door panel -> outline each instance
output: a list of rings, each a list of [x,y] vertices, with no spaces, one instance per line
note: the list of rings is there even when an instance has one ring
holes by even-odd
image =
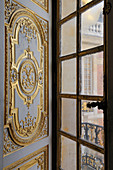
[[[20,170],[27,169],[34,169],[32,170],[39,169],[37,170],[42,169],[47,169],[48,163],[47,165],[48,150],[48,146],[45,147],[40,149],[30,154],[19,160],[4,168],[5,169],[13,169],[17,168],[15,169],[19,168]]]
[[[50,19],[46,20],[45,18],[48,18],[48,1],[38,1],[35,4],[34,1],[28,1],[26,6],[32,7],[32,10],[25,6],[22,1],[11,1],[7,0],[9,1],[5,1],[5,72],[4,85],[5,89],[4,94],[5,99],[4,106],[4,146],[3,150],[4,158],[4,169],[14,169],[9,167],[13,167],[15,168],[20,167],[20,169],[27,169],[32,168],[31,164],[33,163],[35,169],[48,169],[48,163],[49,157],[48,152],[48,148],[51,148],[50,136],[49,131],[49,66],[49,29]],[[29,158],[29,161],[26,164],[26,154]],[[38,7],[38,14],[33,11]],[[46,16],[46,17],[42,17],[43,10]],[[24,161],[24,166],[21,162],[22,158]],[[45,7],[45,12],[42,7],[43,6]],[[30,158],[30,155],[32,155],[33,159]],[[41,149],[45,146],[45,150]],[[42,152],[46,152],[45,156]],[[39,155],[42,154],[42,157]],[[38,153],[35,155],[34,153]],[[32,6],[29,5],[32,4]]]

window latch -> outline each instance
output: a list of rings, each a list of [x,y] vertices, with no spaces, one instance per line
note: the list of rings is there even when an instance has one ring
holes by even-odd
[[[105,7],[103,9],[103,14],[107,14],[108,15],[110,13],[112,6],[110,2],[106,3]]]
[[[90,108],[98,107],[99,110],[104,110],[105,108],[105,101],[97,102],[99,101],[95,102],[91,102],[87,103],[87,107]]]

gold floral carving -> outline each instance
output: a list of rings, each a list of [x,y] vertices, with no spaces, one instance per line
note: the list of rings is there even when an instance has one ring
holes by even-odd
[[[4,129],[4,143],[3,154],[4,156],[9,153],[11,153],[11,152],[21,148],[21,147],[15,144],[11,139],[8,133],[8,129],[6,129],[8,128]]]
[[[48,0],[30,0],[32,1],[42,8],[46,11],[48,12],[48,8],[49,4],[48,5]]]
[[[36,127],[36,120],[35,122],[36,118],[37,117],[33,117],[32,119],[32,115],[31,117],[29,111],[26,118],[25,116],[25,121],[23,120],[20,121],[20,125],[19,132],[20,134],[24,134],[24,136],[30,136],[28,135],[32,134],[32,132]]]
[[[37,30],[35,26],[32,21],[28,18],[24,19],[26,18],[22,19],[21,19],[19,23],[21,29],[22,26],[23,28],[23,29],[19,31],[23,34],[25,34],[25,37],[27,37],[27,41],[30,42],[32,38],[36,39]]]
[[[5,66],[6,64],[5,73],[5,89],[6,87],[5,94],[5,124],[9,126],[9,131],[10,135],[13,140],[17,145],[22,146],[27,145],[44,137],[48,136],[48,42],[48,23],[44,20],[27,9],[23,8],[15,8],[9,8],[13,11],[9,13],[10,16],[8,22],[5,27],[5,33],[6,37],[5,48],[7,52],[5,54]],[[25,39],[27,39],[28,44],[26,48],[23,53],[19,56],[16,61],[15,54],[15,49],[18,44],[19,46],[19,35],[20,33],[24,35]],[[28,111],[23,119],[19,119],[19,113],[20,115],[19,108],[15,108],[15,90],[19,97],[23,102],[23,105],[27,106]],[[37,49],[38,53],[40,53],[40,63],[38,63],[37,59],[33,52],[30,48],[30,43],[32,39],[36,39],[38,44]],[[40,98],[39,97],[40,102],[37,106],[37,116],[33,116],[32,112],[29,110],[38,94],[39,94]],[[10,4],[8,7],[9,1],[5,1],[8,8],[12,5]],[[10,63],[8,60],[8,54],[10,54]],[[10,72],[10,78],[7,77]],[[10,92],[8,97],[8,88]]]
[[[8,166],[3,169],[4,170],[8,170],[16,168],[16,169],[23,170],[31,168],[35,165],[36,167],[37,165],[37,169],[39,168],[41,170],[48,170],[48,146],[45,146],[45,147],[39,150],[32,153],[21,159]]]
[[[19,5],[15,3],[10,0],[5,0],[5,20],[8,21],[9,19],[9,18],[13,12],[20,8],[20,6]]]

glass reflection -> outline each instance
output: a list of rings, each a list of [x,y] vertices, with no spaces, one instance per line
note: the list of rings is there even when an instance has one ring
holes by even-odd
[[[61,0],[61,19],[67,16],[73,12],[76,11],[76,0],[69,0],[71,1],[67,0]]]
[[[61,108],[62,118],[62,122],[61,129],[64,131],[73,135],[76,135],[76,100],[74,99],[70,99],[65,98],[61,99],[61,104],[62,110]]]
[[[61,26],[61,56],[67,55],[73,53],[77,52],[76,51],[76,16],[75,18],[68,21]]]
[[[61,168],[64,170],[76,170],[76,142],[71,140],[67,138],[62,136],[61,139]]]
[[[74,94],[76,93],[76,58],[73,59],[62,61],[61,66],[61,93],[65,93]]]
[[[92,1],[93,0],[81,0],[81,6],[83,6]]]

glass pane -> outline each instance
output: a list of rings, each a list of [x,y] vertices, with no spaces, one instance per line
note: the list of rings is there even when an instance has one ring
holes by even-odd
[[[103,52],[99,52],[99,53],[92,54],[85,56],[81,57],[80,60],[80,94],[85,95],[94,95],[103,96]]]
[[[76,11],[76,0],[69,0],[71,1],[67,0],[61,0],[61,18],[63,18],[67,16],[75,11]]]
[[[61,56],[67,55],[73,53],[77,52],[76,51],[76,18],[72,19],[68,21],[61,26]]]
[[[76,135],[76,100],[74,99],[70,99],[64,98],[62,99],[61,100],[61,104],[62,110],[61,108],[62,114],[62,130],[69,133],[73,135]]]
[[[81,0],[81,6],[83,6],[92,1],[93,0]]]
[[[61,71],[62,69],[61,76],[61,84],[62,82],[61,87],[61,92],[64,93],[69,93],[73,94],[71,93],[76,93],[76,58],[74,58],[74,59],[62,61],[61,66]]]
[[[94,170],[92,169],[97,170],[104,170],[104,155],[89,148],[82,145],[81,146],[81,170]]]
[[[81,15],[81,50],[85,50],[91,48],[99,46],[103,44],[103,5],[104,3],[102,2],[97,5],[91,8],[85,12]]]
[[[90,101],[82,100],[81,103],[81,138],[82,138],[89,141],[90,142],[98,145],[104,147],[104,116],[103,111],[98,109],[97,107],[89,109],[88,107],[87,109],[87,103],[89,102],[93,102],[95,101]]]
[[[62,136],[61,139],[61,168],[64,170],[76,170],[76,142],[71,140],[67,138]]]

